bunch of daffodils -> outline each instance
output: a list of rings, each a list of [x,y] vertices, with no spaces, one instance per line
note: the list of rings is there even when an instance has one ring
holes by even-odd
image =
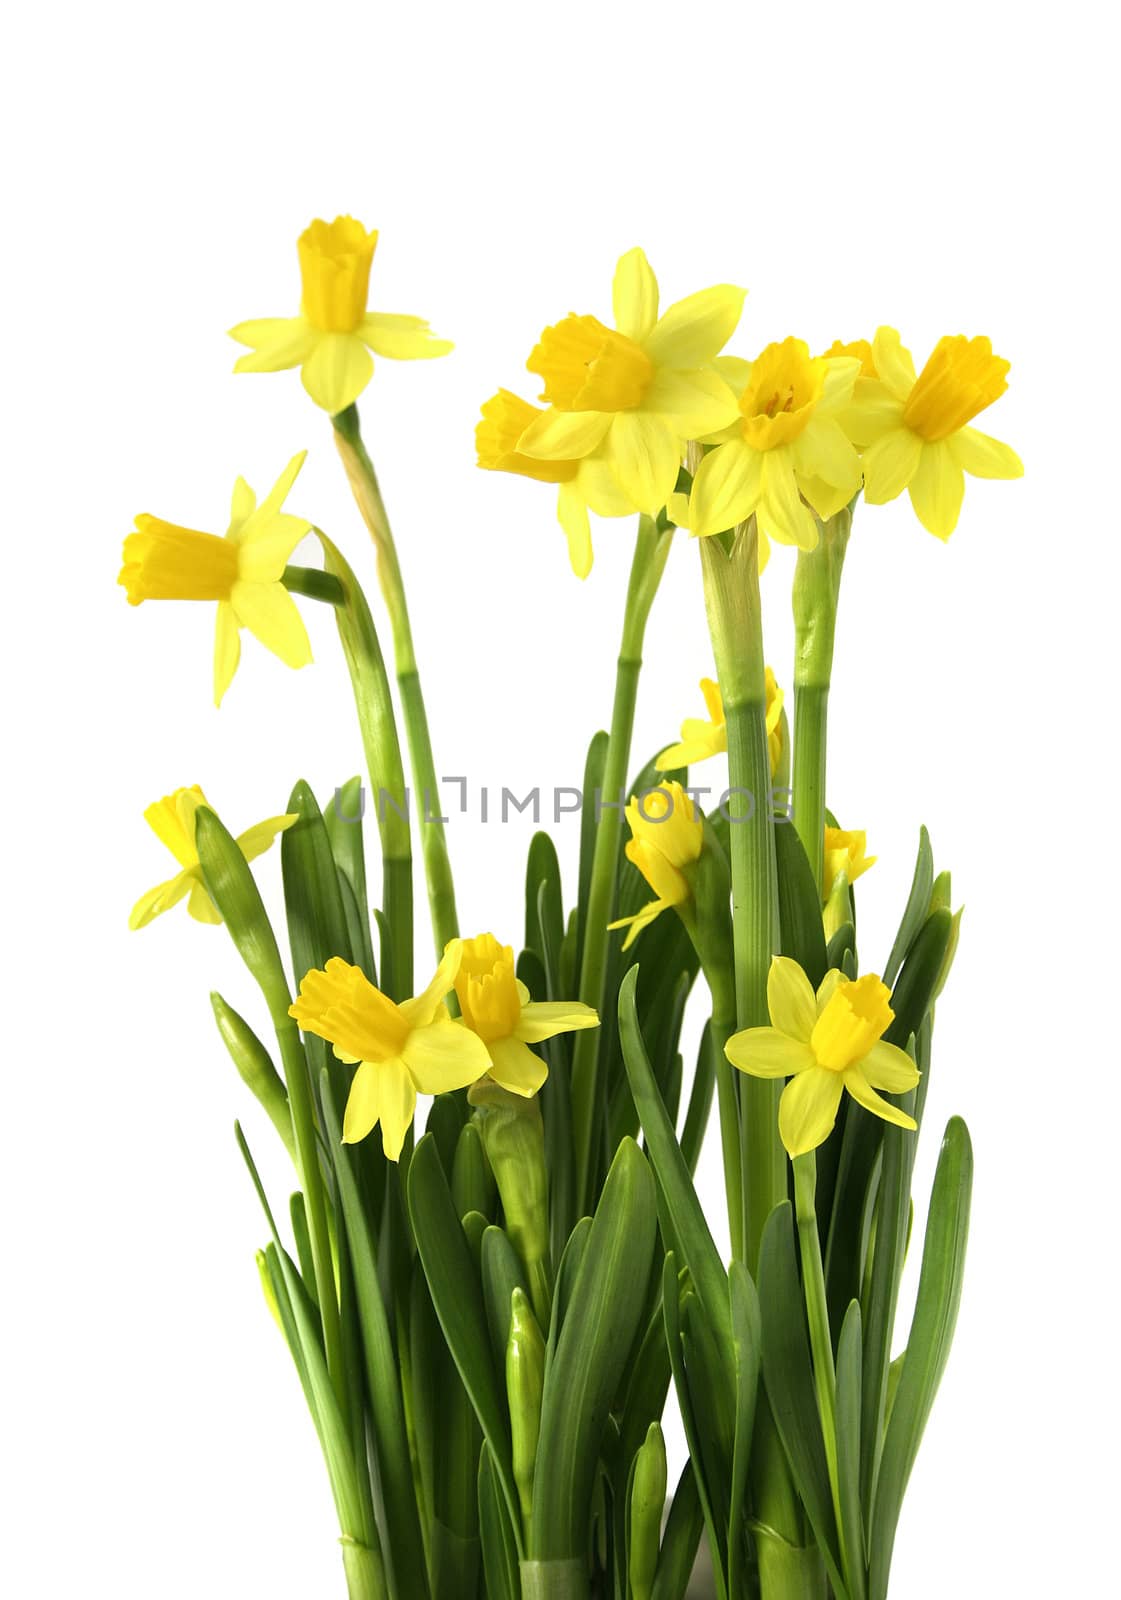
[[[370,310],[367,296],[378,233],[348,215],[311,223],[298,240],[299,314],[237,323],[238,373],[298,370],[329,424],[377,564],[378,605],[362,586],[370,550],[344,551],[299,495],[300,451],[261,502],[239,477],[224,534],[140,514],[125,539],[119,580],[129,598],[214,604],[213,701],[225,703],[246,630],[290,668],[312,663],[304,607],[332,616],[354,695],[353,741],[327,805],[301,780],[267,819],[234,836],[197,785],[175,789],[143,813],[177,870],[134,903],[129,925],[144,929],[183,900],[194,921],[225,929],[245,967],[244,998],[211,997],[220,1036],[256,1107],[236,1136],[265,1219],[257,1265],[266,1304],[292,1359],[325,1461],[351,1600],[676,1600],[701,1593],[718,1600],[886,1600],[902,1499],[950,1346],[962,1282],[973,1157],[963,1121],[947,1122],[926,1217],[918,1293],[903,1357],[892,1358],[916,1149],[928,1118],[935,1012],[959,944],[961,920],[924,830],[896,938],[864,968],[857,940],[856,896],[887,891],[904,864],[876,862],[828,778],[827,713],[845,556],[860,499],[880,507],[907,492],[919,523],[944,542],[962,516],[964,477],[1016,478],[1023,468],[1011,449],[971,425],[1006,389],[1009,366],[983,337],[945,336],[919,372],[891,327],[819,352],[790,336],[735,351],[746,291],[721,283],[668,304],[641,248],[617,261],[610,301],[525,331],[532,399],[502,387],[483,403],[475,437],[480,466],[551,486],[574,573],[592,570],[592,516],[632,526],[633,552],[607,733],[568,747],[584,774],[579,838],[535,832],[523,861],[495,860],[493,919],[524,884],[525,929],[463,933],[454,889],[454,832],[431,803],[437,768],[406,598],[406,575],[430,568],[437,533],[407,504],[400,550],[357,409],[379,359],[427,359],[453,350],[420,317]],[[716,673],[699,682],[705,710],[635,771],[632,743],[644,639],[679,529],[677,561],[699,558]],[[796,648],[789,673],[766,665],[759,574],[774,546],[788,546]],[[252,1151],[260,1138],[279,1140],[296,1189],[285,1217],[270,1203]],[[689,1455],[671,1477],[661,1423],[667,1404],[681,1411]],[[724,1216],[707,1215],[693,1177],[709,1161],[722,1167]],[[685,1001],[695,989],[707,1014],[696,1054],[684,1061]],[[417,969],[417,860],[427,893],[432,953]],[[279,854],[284,915],[271,914],[258,881]],[[319,559],[292,564],[305,540]]]

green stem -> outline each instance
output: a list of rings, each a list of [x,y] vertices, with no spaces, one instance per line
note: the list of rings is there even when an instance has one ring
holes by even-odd
[[[344,605],[346,597],[345,587],[337,578],[316,568],[288,565],[282,575],[282,582],[289,592],[336,606]]]
[[[825,785],[826,777],[828,686],[804,685],[795,681],[795,698],[793,772],[793,821],[811,867],[819,894],[822,890],[824,870]]]
[[[744,1257],[744,1212],[740,1112],[735,1070],[725,1055],[725,1045],[736,1029],[736,1003],[733,978],[729,968],[723,967],[705,973],[712,997],[713,1014],[709,1022],[710,1039],[714,1057],[725,1188],[732,1258],[742,1261]]]
[[[348,1536],[344,1536],[340,1541],[349,1600],[386,1600],[388,1592],[382,1560],[379,1553]]]
[[[332,418],[336,443],[355,499],[376,548],[379,583],[391,621],[395,663],[421,825],[422,845],[437,957],[458,931],[453,880],[444,822],[435,820],[439,815],[436,772],[398,553],[374,466],[362,440],[357,409],[354,405]]]
[[[520,1564],[521,1600],[587,1600],[590,1593],[586,1560],[582,1558],[546,1561],[524,1561]]]
[[[646,623],[668,556],[673,530],[660,531],[652,518],[641,516],[628,587],[603,783],[603,805],[597,820],[580,972],[579,999],[602,1014],[604,1006],[609,924],[614,904],[623,820],[623,791],[626,783]],[[599,1096],[599,1029],[576,1033],[572,1073],[573,1136],[576,1159],[576,1191],[579,1215],[595,1203],[591,1185],[593,1132]]]

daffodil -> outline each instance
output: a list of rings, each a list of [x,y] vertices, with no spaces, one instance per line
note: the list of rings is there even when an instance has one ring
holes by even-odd
[[[130,929],[143,927],[187,896],[187,913],[200,922],[220,925],[222,918],[206,890],[195,841],[195,815],[200,805],[210,808],[200,786],[180,787],[145,809],[144,818],[155,834],[177,860],[180,870],[176,875],[147,892],[135,904],[129,918]],[[247,861],[251,861],[268,849],[279,834],[298,820],[298,814],[285,814],[260,822],[239,835],[236,841]]]
[[[641,931],[666,909],[689,907],[693,892],[689,874],[701,856],[704,840],[704,823],[692,800],[677,781],[665,783],[640,797],[632,797],[624,812],[632,835],[625,847],[626,858],[639,870],[657,897],[634,914],[608,925],[613,929],[629,928],[622,947],[626,951]]]
[[[368,279],[379,234],[350,216],[339,216],[331,223],[315,219],[297,241],[302,287],[301,314],[293,318],[265,318],[242,322],[229,331],[231,337],[251,350],[236,361],[235,372],[272,372],[300,367],[303,385],[315,403],[334,416],[355,402],[367,385],[374,369],[371,354],[394,360],[428,359],[449,353],[453,344],[433,335],[426,320],[415,316],[367,311]]]
[[[490,932],[465,940],[455,988],[465,1025],[481,1039],[488,1051],[490,1077],[506,1090],[525,1097],[535,1095],[547,1077],[546,1063],[529,1048],[561,1033],[599,1026],[597,1011],[579,1002],[533,1002],[526,986],[516,978],[513,948],[501,945]]]
[[[518,448],[519,439],[543,411],[503,388],[482,406],[482,418],[476,429],[476,446],[479,467],[513,473],[558,486],[557,517],[567,539],[570,562],[575,575],[583,579],[591,570],[593,559],[589,509],[606,518],[633,515],[636,509],[621,491],[600,449],[575,460],[544,460],[525,455]]]
[[[489,1070],[490,1058],[482,1039],[449,1014],[444,1000],[454,987],[462,955],[462,941],[451,941],[432,981],[419,996],[397,1004],[372,985],[361,970],[336,957],[305,975],[290,1013],[305,1033],[313,1033],[331,1043],[338,1060],[357,1066],[344,1112],[343,1141],[351,1143],[363,1140],[380,1121],[384,1153],[389,1160],[398,1161],[414,1113],[417,1093],[438,1094],[470,1085]]]
[[[848,342],[835,340],[829,348],[822,353],[825,358],[850,357],[856,359],[860,362],[859,378],[874,378],[878,376],[871,342],[863,338]]]
[[[823,899],[828,900],[839,875],[843,873],[847,883],[852,884],[875,863],[878,858],[866,856],[867,837],[865,830],[844,830],[826,826],[824,837],[824,867],[822,891]]]
[[[738,325],[746,290],[721,284],[674,303],[658,318],[659,285],[643,251],[636,247],[620,257],[613,282],[614,329],[593,316],[572,314],[544,330],[527,363],[528,369],[543,378],[547,410],[528,425],[516,446],[521,454],[543,461],[575,461],[599,452],[624,495],[640,511],[656,516],[673,492],[686,441],[715,432],[735,419],[735,399],[712,364]]]
[[[214,698],[219,706],[240,660],[240,628],[245,627],[287,665],[297,669],[312,661],[310,643],[298,609],[281,580],[290,556],[312,525],[280,509],[306,458],[306,451],[295,455],[259,507],[252,489],[240,476],[234,486],[229,528],[224,536],[192,530],[146,514],[135,518],[136,531],[125,537],[119,583],[125,587],[130,605],[153,599],[214,601],[218,602],[214,660]]]
[[[967,425],[1006,391],[1009,362],[994,355],[988,338],[942,337],[919,375],[895,328],[881,327],[872,342],[876,379],[861,378],[845,423],[850,435],[863,449],[864,493],[869,504],[885,504],[907,489],[915,512],[924,528],[946,541],[957,525],[964,493],[964,472],[980,478],[1011,479],[1023,475],[1023,463],[1009,446]]]
[[[839,420],[850,405],[860,366],[855,357],[811,357],[804,341],[789,338],[767,346],[751,364],[731,357],[718,363],[719,369],[737,388],[739,417],[700,462],[690,493],[687,524],[695,536],[710,536],[738,524],[754,514],[761,537],[811,550],[819,538],[814,513],[823,520],[835,515],[852,497],[861,484],[860,458]]]
[[[655,761],[655,766],[662,771],[688,766],[727,750],[727,732],[723,702],[718,683],[705,677],[699,684],[709,715],[709,721],[697,718],[687,719],[681,724],[681,741],[662,751]],[[771,776],[775,777],[781,760],[783,743],[782,722],[784,691],[778,686],[772,668],[765,667],[766,725]]]
[[[779,1134],[792,1159],[821,1145],[833,1129],[842,1094],[846,1090],[865,1109],[898,1126],[914,1130],[916,1123],[910,1115],[884,1099],[876,1091],[901,1094],[915,1088],[920,1075],[909,1055],[881,1037],[893,1020],[889,990],[879,977],[871,974],[852,981],[835,969],[828,972],[816,994],[800,965],[789,958],[774,957],[768,977],[768,1006],[772,1026],[746,1029],[734,1034],[727,1042],[725,1055],[738,1070],[762,1078],[789,1078],[779,1105]]]

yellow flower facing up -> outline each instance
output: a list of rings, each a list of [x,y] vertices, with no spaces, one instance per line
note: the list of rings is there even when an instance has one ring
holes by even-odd
[[[287,665],[298,669],[313,659],[307,633],[294,601],[280,580],[295,548],[308,533],[312,524],[281,509],[306,457],[306,451],[294,456],[264,501],[258,507],[254,493],[242,477],[235,482],[229,527],[224,537],[178,526],[146,514],[136,517],[136,530],[125,538],[119,583],[125,587],[129,604],[137,605],[146,600],[197,600],[218,602],[214,660],[214,699],[219,706],[240,660],[240,628],[245,627]]]
[[[543,461],[575,461],[599,452],[624,496],[640,511],[656,516],[673,492],[686,441],[715,432],[735,419],[735,398],[712,364],[738,325],[746,290],[721,284],[674,303],[658,318],[659,292],[656,278],[642,249],[634,248],[619,259],[613,283],[614,329],[593,316],[572,314],[545,329],[526,366],[545,381],[542,397],[549,408],[528,425],[517,446],[521,454]]]
[[[888,987],[874,974],[850,981],[835,969],[827,973],[816,995],[802,968],[790,958],[774,957],[768,979],[768,1005],[772,1025],[743,1030],[730,1037],[725,1056],[738,1070],[762,1078],[790,1078],[780,1098],[778,1131],[791,1158],[805,1154],[823,1143],[833,1129],[842,1094],[846,1090],[865,1109],[902,1128],[915,1129],[915,1120],[875,1091],[902,1094],[916,1087],[920,1074],[907,1053],[881,1038],[893,1020]]]
[[[622,948],[627,950],[641,931],[666,909],[687,907],[693,896],[689,872],[701,855],[704,839],[704,822],[683,786],[675,781],[663,784],[641,797],[632,797],[624,812],[632,835],[625,848],[626,857],[640,871],[657,898],[633,915],[610,924],[610,929],[629,928]]]
[[[846,882],[850,885],[874,865],[878,858],[866,856],[866,830],[844,830],[826,826],[824,840],[824,868],[822,890],[823,899],[828,901],[838,875],[844,873]]]
[[[476,429],[476,450],[480,468],[502,471],[557,485],[557,518],[566,536],[571,566],[577,576],[584,579],[592,569],[593,557],[589,509],[606,518],[633,515],[636,508],[622,492],[600,449],[585,457],[571,460],[538,459],[524,454],[517,448],[522,435],[545,412],[503,388],[482,406],[482,417]]]
[[[235,363],[235,372],[272,372],[300,367],[303,385],[315,403],[334,416],[356,402],[374,372],[371,353],[393,360],[429,359],[449,353],[453,344],[433,335],[426,320],[415,316],[367,311],[368,280],[379,234],[350,216],[339,216],[331,223],[315,219],[297,241],[302,288],[301,314],[293,318],[265,318],[242,322],[229,331],[232,338],[251,349]]]
[[[724,708],[719,686],[714,680],[706,678],[699,682],[709,716],[709,721],[696,718],[686,719],[681,726],[681,741],[660,752],[654,763],[660,772],[691,765],[727,750],[727,732]],[[778,685],[771,667],[765,667],[766,725],[771,778],[776,776],[782,754],[782,719],[784,692]]]
[[[761,537],[811,550],[819,538],[814,513],[824,519],[836,514],[860,487],[861,471],[859,456],[842,428],[840,418],[850,404],[860,365],[853,357],[811,357],[804,341],[789,338],[767,346],[753,363],[728,358],[717,364],[738,390],[739,419],[699,464],[689,499],[688,526],[695,535],[705,537],[735,526],[754,514]]]
[[[329,1042],[340,1061],[357,1065],[344,1113],[343,1140],[349,1144],[363,1140],[380,1121],[385,1156],[398,1161],[414,1113],[417,1093],[438,1094],[473,1084],[489,1070],[490,1058],[482,1039],[449,1014],[444,1000],[455,986],[463,951],[462,940],[451,941],[433,979],[421,995],[397,1004],[372,985],[360,969],[336,957],[329,960],[324,970],[313,969],[304,978],[290,1013],[305,1033],[313,1033]]]
[[[945,541],[957,525],[964,494],[964,472],[980,478],[1010,479],[1023,476],[1023,463],[1009,446],[969,426],[972,419],[1005,393],[1010,363],[994,355],[988,338],[942,337],[919,375],[895,328],[880,327],[872,343],[876,378],[859,380],[845,425],[850,435],[863,449],[864,493],[869,504],[884,504],[908,490],[914,511],[925,529]]]
[[[579,1002],[533,1002],[527,987],[516,978],[513,948],[500,945],[493,934],[487,933],[465,941],[455,987],[465,1025],[481,1039],[488,1052],[490,1077],[504,1089],[528,1098],[538,1092],[547,1077],[546,1063],[529,1048],[561,1033],[599,1026],[597,1011]]]
[[[187,912],[201,923],[220,924],[222,920],[205,887],[195,841],[195,816],[200,805],[211,809],[200,786],[181,787],[145,809],[144,819],[178,863],[180,870],[175,876],[144,894],[132,909],[129,920],[131,930],[143,927],[187,896]],[[242,833],[235,839],[246,860],[251,861],[268,849],[278,835],[298,820],[298,814],[286,814],[265,820]]]

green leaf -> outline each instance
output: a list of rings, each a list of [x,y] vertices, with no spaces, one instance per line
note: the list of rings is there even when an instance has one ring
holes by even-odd
[[[747,1483],[761,1364],[762,1332],[760,1305],[755,1285],[742,1261],[733,1261],[729,1269],[730,1307],[736,1374],[734,1438],[729,1509],[729,1587],[734,1596],[744,1592],[745,1581],[742,1566],[746,1545],[746,1525]]]
[[[860,1304],[853,1299],[846,1313],[837,1350],[835,1413],[836,1423],[838,1492],[845,1573],[850,1600],[866,1600],[867,1584],[864,1524],[861,1496],[862,1336]]]
[[[529,1290],[520,1258],[503,1228],[492,1224],[483,1233],[480,1266],[483,1294],[496,1372],[504,1372],[511,1316],[511,1298],[515,1288],[520,1288],[528,1297]]]
[[[560,951],[564,936],[564,918],[560,866],[554,842],[548,833],[541,831],[533,836],[528,853],[526,875],[526,923],[525,946],[539,956],[549,976],[549,999],[558,997]]]
[[[456,1208],[461,1218],[469,1212],[477,1212],[490,1221],[495,1212],[497,1193],[495,1182],[483,1148],[481,1136],[475,1123],[469,1120],[463,1124],[456,1144],[451,1177],[451,1187]]]
[[[973,1163],[971,1143],[965,1122],[956,1117],[947,1124],[934,1181],[915,1308],[903,1366],[887,1430],[876,1489],[870,1541],[870,1600],[885,1600],[898,1518],[919,1445],[949,1354],[959,1308],[968,1233]]]
[[[588,750],[583,778],[576,931],[576,947],[574,959],[574,970],[579,973],[582,961],[586,919],[598,822],[596,797],[602,789],[610,736],[604,731],[599,731],[593,737]]]
[[[335,955],[352,964],[353,959],[331,843],[318,804],[309,786],[302,779],[294,786],[289,800],[288,811],[298,813],[300,820],[280,836],[286,906],[294,972],[299,981],[311,968],[321,968]]]
[[[706,1476],[705,1457],[705,1435],[696,1413],[684,1354],[681,1305],[683,1284],[688,1286],[689,1276],[685,1271],[679,1280],[675,1257],[672,1251],[665,1257],[662,1301],[667,1343],[678,1402],[695,1477],[695,1486],[712,1548],[715,1553],[714,1569],[716,1600],[729,1600],[725,1576],[728,1565],[727,1538],[727,1519],[724,1513],[726,1491],[724,1481],[717,1478],[710,1484]],[[693,1293],[686,1287],[685,1296]]]
[[[364,843],[363,816],[365,793],[360,776],[356,775],[338,788],[324,810],[324,820],[337,870],[348,924],[352,952],[372,983],[377,983],[371,934]]]
[[[484,1443],[480,1457],[478,1495],[480,1532],[486,1587],[486,1600],[521,1600],[521,1586],[518,1574],[518,1556],[515,1538],[488,1445]]]
[[[584,1217],[577,1222],[562,1253],[555,1283],[547,1349],[547,1358],[552,1360],[582,1264],[592,1226],[592,1217]]]
[[[715,1084],[717,1052],[720,1046],[713,1033],[713,1020],[710,1019],[702,1034],[691,1092],[680,1139],[681,1151],[690,1175],[695,1174],[711,1110]]]
[[[684,1600],[693,1569],[704,1524],[704,1515],[691,1462],[687,1461],[674,1494],[663,1534],[658,1566],[651,1600]]]
[[[883,972],[883,982],[892,985],[929,910],[933,883],[933,856],[929,836],[925,827],[920,827],[920,840],[912,884],[900,926]]]
[[[774,828],[777,872],[781,945],[780,953],[798,962],[816,990],[823,979],[828,966],[823,924],[821,900],[807,855],[795,828],[786,824]]]
[[[586,1548],[597,1461],[607,1416],[632,1348],[644,1304],[656,1233],[655,1187],[646,1159],[633,1141],[625,1141],[616,1153],[596,1209],[567,1312],[546,1370],[530,1539],[531,1555],[539,1560],[581,1555]]]

